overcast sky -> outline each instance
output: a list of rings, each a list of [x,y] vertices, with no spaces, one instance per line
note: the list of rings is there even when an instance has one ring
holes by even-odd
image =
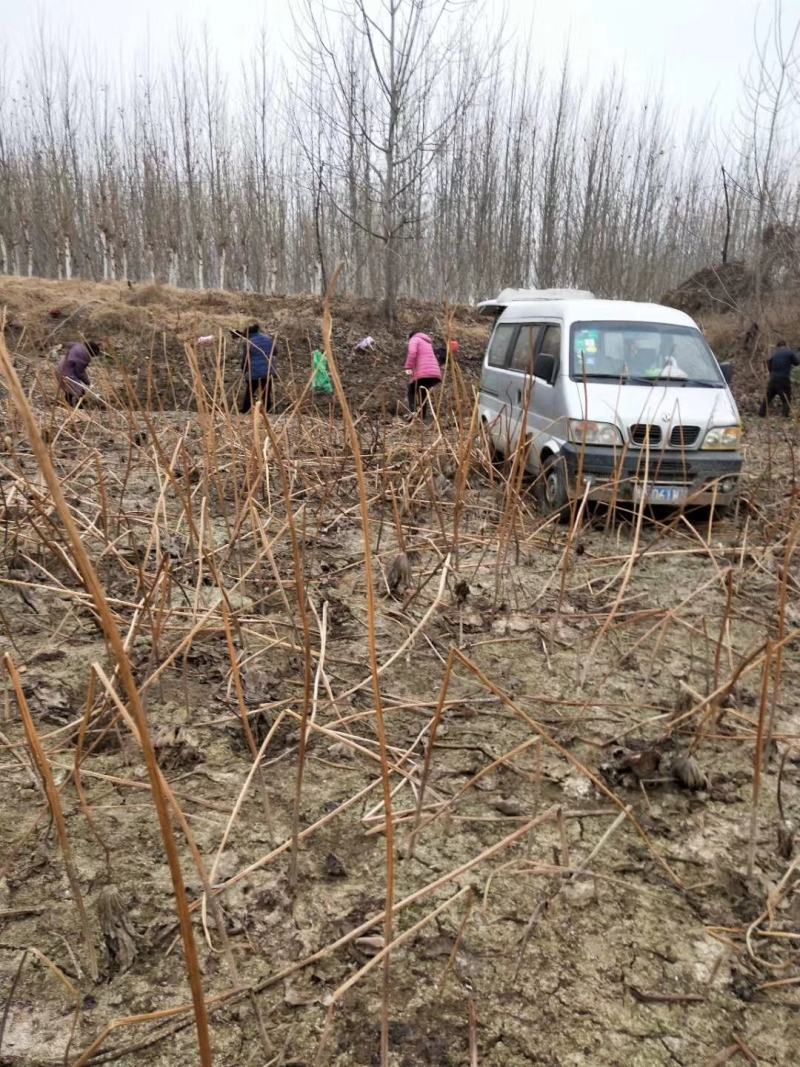
[[[662,87],[666,103],[686,118],[691,111],[704,112],[710,103],[723,123],[735,111],[740,94],[742,74],[752,52],[755,17],[767,15],[773,0],[485,0],[486,8],[496,23],[505,11],[507,35],[525,34],[532,23],[532,43],[537,58],[556,71],[565,45],[569,45],[576,73],[602,74],[615,66],[623,71],[633,92]],[[274,38],[277,58],[291,38],[290,4],[283,0],[31,0],[0,0],[0,25],[14,55],[23,54],[39,19],[78,42],[93,43],[100,52],[113,60],[122,53],[131,54],[149,38],[152,52],[165,48],[179,24],[188,29],[206,24],[227,71],[235,76],[239,58],[262,24]],[[800,18],[800,0],[783,0],[786,21]]]

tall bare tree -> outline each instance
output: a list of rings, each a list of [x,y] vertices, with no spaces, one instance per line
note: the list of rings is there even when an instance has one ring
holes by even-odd
[[[335,163],[342,172],[353,172],[353,137],[364,144],[371,159],[364,173],[368,202],[379,204],[379,220],[366,219],[362,212],[352,215],[353,199],[331,198],[338,210],[348,213],[351,222],[381,242],[383,249],[383,308],[388,321],[394,320],[399,287],[401,247],[409,230],[419,219],[419,202],[413,196],[439,145],[447,140],[461,112],[469,107],[479,83],[481,69],[469,54],[464,5],[448,0],[347,0],[333,27],[328,9],[320,18],[320,5],[312,0],[304,0],[299,59],[305,62],[308,77],[326,84],[329,114],[335,126],[350,133],[344,144],[345,154]],[[355,88],[347,60],[356,55],[365,56],[369,76],[361,83],[362,100],[354,100]],[[444,107],[432,107],[433,96],[446,85],[450,92]],[[445,83],[443,72],[456,68],[461,74],[457,85]],[[455,10],[459,16],[455,26],[447,26]]]

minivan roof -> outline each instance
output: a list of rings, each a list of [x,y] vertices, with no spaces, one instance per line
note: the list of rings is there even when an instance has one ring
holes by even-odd
[[[511,304],[521,302],[554,301],[569,299],[594,299],[594,294],[589,291],[565,288],[533,289],[505,288],[494,298],[483,300],[476,305],[481,314],[497,317]]]
[[[650,322],[662,324],[698,328],[693,319],[682,311],[654,303],[643,303],[630,301],[591,299],[565,299],[555,300],[516,301],[508,305],[498,318],[498,322],[521,322],[532,319],[557,318],[567,324],[577,321],[607,321]]]

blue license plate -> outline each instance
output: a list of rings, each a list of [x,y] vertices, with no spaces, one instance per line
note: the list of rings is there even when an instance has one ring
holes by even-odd
[[[647,502],[653,504],[674,505],[682,503],[688,497],[689,489],[685,486],[667,486],[651,485],[647,486],[637,485],[635,489],[635,499],[641,500],[644,495]]]

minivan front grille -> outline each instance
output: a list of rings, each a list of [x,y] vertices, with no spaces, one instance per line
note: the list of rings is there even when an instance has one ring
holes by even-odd
[[[656,424],[644,424],[640,423],[631,425],[629,432],[632,446],[654,448],[662,445],[662,428]],[[690,449],[696,445],[701,431],[700,427],[687,425],[677,425],[672,428],[668,440],[665,444],[670,448],[683,449]]]
[[[661,427],[651,424],[633,424],[630,428],[630,433],[631,441],[634,445],[643,446],[646,444],[652,446],[660,444],[661,438]]]
[[[700,427],[685,425],[677,425],[672,430],[669,440],[670,447],[679,448],[692,448],[696,443],[700,433]]]
[[[678,457],[669,458],[662,453],[657,456],[651,457],[648,466],[648,480],[658,482],[666,482],[687,483],[693,481],[693,473],[690,467]],[[639,477],[643,476],[644,470],[638,470]]]

